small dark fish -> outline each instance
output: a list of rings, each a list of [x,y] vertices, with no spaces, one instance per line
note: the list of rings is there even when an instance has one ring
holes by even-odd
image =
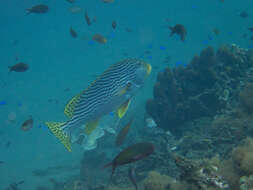
[[[146,54],[151,54],[151,51],[149,50],[147,50],[143,53]]]
[[[112,178],[116,168],[119,166],[135,162],[144,158],[148,156],[153,153],[155,148],[153,144],[146,142],[142,142],[144,143],[139,143],[132,145],[125,149],[116,156],[111,163],[106,164],[104,167],[105,168],[112,166],[112,170],[111,177]]]
[[[5,145],[6,148],[9,148],[11,144],[10,140],[9,142],[8,140],[7,143]]]
[[[12,43],[13,46],[15,46],[20,42],[18,40],[14,40]]]
[[[27,14],[34,13],[38,14],[47,13],[49,8],[47,7],[49,6],[42,4],[38,4],[40,5],[36,5],[31,8],[30,8],[25,9],[28,11]]]
[[[246,11],[242,11],[240,14],[240,17],[245,18],[247,18],[249,16],[247,12]]]
[[[93,35],[92,39],[97,42],[101,44],[103,44],[107,43],[107,39],[103,36],[99,34],[94,34],[96,35]]]
[[[133,121],[133,119],[132,119],[122,128],[117,136],[115,144],[117,145],[115,146],[118,146],[122,145],[127,135],[131,125]]]
[[[7,67],[9,68],[9,72],[13,71],[18,72],[24,72],[28,70],[29,69],[29,65],[22,62],[16,64],[12,66]]]
[[[114,0],[101,0],[105,3],[110,3],[114,2]]]
[[[4,161],[0,161],[0,164],[4,164],[5,162]]]
[[[70,88],[66,88],[65,87],[64,92],[66,92],[70,91]]]
[[[7,189],[5,190],[19,190],[19,187],[17,187],[25,182],[23,180],[17,183],[11,183]]]
[[[96,16],[94,16],[92,21],[94,24],[97,20]]]
[[[76,1],[74,0],[65,0],[70,3],[74,3]]]
[[[90,26],[92,24],[90,19],[86,11],[85,13],[85,19],[88,26]]]
[[[138,190],[138,187],[136,181],[136,177],[135,168],[133,167],[129,167],[128,172],[128,177],[133,185],[134,185],[135,189],[136,190]]]
[[[112,28],[115,29],[116,29],[117,24],[116,21],[112,21]]]
[[[33,126],[33,120],[31,115],[29,119],[28,119],[22,124],[21,129],[21,130],[25,131],[29,131]]]
[[[127,27],[126,30],[128,32],[132,32],[132,29]]]
[[[253,27],[249,27],[248,30],[251,30],[249,31],[253,32]]]
[[[58,104],[60,102],[58,100],[53,98],[50,98],[49,97],[48,102]]]
[[[71,26],[70,28],[70,33],[73,38],[77,38],[77,33]]]
[[[171,31],[170,37],[171,36],[175,34],[178,34],[180,37],[182,41],[184,41],[186,37],[187,33],[187,32],[185,28],[182,24],[177,24],[173,27],[169,27],[169,28]]]
[[[219,29],[215,28],[214,27],[213,32],[217,37],[220,33]]]

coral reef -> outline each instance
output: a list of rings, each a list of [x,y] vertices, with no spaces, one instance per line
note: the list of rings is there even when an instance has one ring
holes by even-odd
[[[153,117],[158,126],[166,130],[170,130],[173,134],[181,136],[182,132],[182,127],[186,122],[203,117],[212,117],[221,112],[236,102],[239,91],[244,85],[244,81],[250,77],[249,68],[253,66],[253,55],[251,51],[237,47],[236,45],[224,46],[220,48],[215,52],[213,48],[209,47],[203,50],[200,54],[200,56],[195,56],[189,64],[185,67],[167,68],[158,74],[156,83],[153,89],[153,99],[148,100],[146,103],[146,112]],[[241,101],[248,105],[250,100],[242,94],[241,97]]]
[[[143,190],[166,190],[168,185],[173,182],[173,179],[170,177],[166,175],[162,175],[159,173],[155,171],[150,171],[152,172],[149,172],[147,177],[143,180],[142,184],[143,188]]]
[[[224,177],[224,178],[229,184],[231,190],[248,190],[253,188],[253,177],[252,179],[253,171],[253,139],[251,138],[246,138],[243,144],[239,146],[234,148],[230,154],[232,156],[226,160],[221,160],[220,158],[210,159],[209,162],[210,163],[214,165],[218,168],[219,168],[218,173]]]
[[[177,155],[172,156],[174,157],[176,164],[180,169],[181,171],[180,180],[185,181],[190,184],[194,185],[197,189],[201,190],[214,189],[218,190],[225,189],[229,189],[229,186],[227,182],[222,176],[218,174],[218,168],[215,166],[207,162],[201,161],[193,161]]]

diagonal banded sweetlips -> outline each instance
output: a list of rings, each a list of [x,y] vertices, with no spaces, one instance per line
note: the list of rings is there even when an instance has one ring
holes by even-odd
[[[98,124],[100,119],[111,112],[115,112],[119,119],[123,117],[127,111],[127,110],[132,98],[143,85],[147,77],[151,71],[151,65],[139,59],[130,58],[116,63],[111,66],[103,73],[86,89],[71,99],[67,104],[63,113],[68,116],[69,120],[65,122],[47,122],[45,123],[51,131],[60,141],[68,151],[71,151],[71,144],[77,131],[79,133],[83,133],[87,135],[91,134]],[[83,130],[82,127],[85,123],[85,127]]]

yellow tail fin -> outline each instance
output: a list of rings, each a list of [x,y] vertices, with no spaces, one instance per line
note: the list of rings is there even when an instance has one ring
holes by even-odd
[[[45,122],[45,123],[53,134],[56,136],[69,152],[73,151],[71,150],[71,146],[70,137],[68,135],[64,134],[63,130],[61,128],[64,124],[65,123],[55,122]]]

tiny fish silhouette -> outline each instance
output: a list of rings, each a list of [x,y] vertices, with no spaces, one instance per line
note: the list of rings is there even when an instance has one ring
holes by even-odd
[[[90,26],[92,24],[90,19],[86,11],[85,13],[85,19],[88,26]]]
[[[22,124],[21,129],[21,130],[25,131],[29,131],[33,126],[33,120],[31,115],[29,119],[28,119]]]
[[[18,63],[12,66],[8,66],[9,70],[9,72],[15,71],[16,72],[24,72],[28,70],[29,69],[29,65],[22,62],[21,62],[19,63]]]
[[[25,9],[29,12],[26,13],[28,14],[32,13],[39,14],[47,13],[49,8],[47,7],[49,6],[42,4],[38,4],[40,5],[36,5],[30,8]]]
[[[74,3],[76,1],[74,0],[65,0],[70,3]]]
[[[116,29],[117,24],[116,21],[112,21],[112,28],[115,29]]]
[[[170,37],[171,36],[175,34],[178,34],[180,37],[182,41],[186,41],[185,40],[187,33],[186,29],[185,28],[182,24],[177,24],[173,27],[169,27],[169,28],[171,31]]]
[[[114,2],[114,0],[101,0],[105,3],[110,3]]]
[[[240,14],[240,17],[245,18],[247,18],[249,16],[247,12],[246,11],[242,11]]]
[[[77,33],[71,26],[70,28],[70,33],[73,38],[77,38]]]

